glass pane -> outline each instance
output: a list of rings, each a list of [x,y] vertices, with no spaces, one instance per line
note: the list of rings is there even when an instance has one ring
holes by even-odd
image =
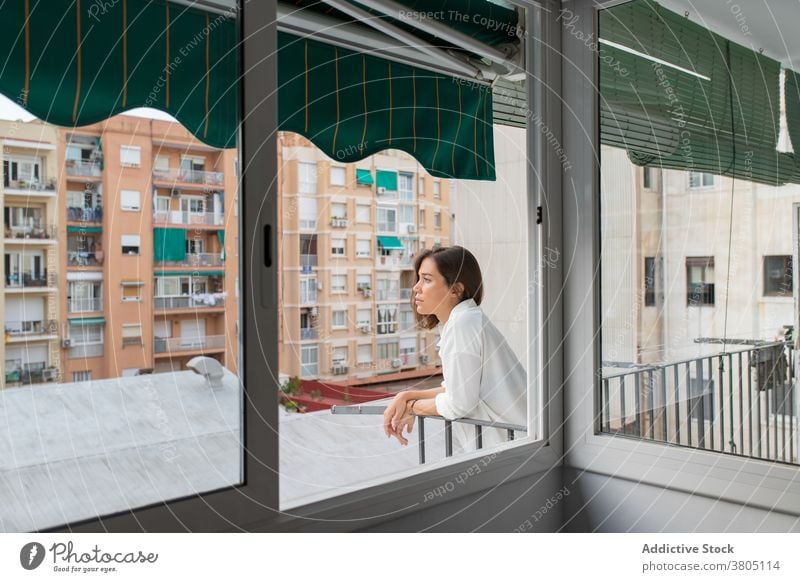
[[[778,63],[767,63],[757,50],[736,45],[722,30],[704,28],[715,19],[673,13],[654,3],[635,1],[600,11],[600,38],[613,39],[633,31],[633,37],[599,56],[601,101],[606,109],[601,116],[600,244],[601,248],[601,358],[598,422],[600,431],[675,445],[796,464],[798,460],[795,340],[798,313],[794,285],[798,238],[797,210],[800,192],[796,177],[777,172],[778,118],[786,115],[784,99],[775,94],[783,71]],[[730,119],[734,107],[755,128],[751,116],[769,114],[767,95],[774,97],[774,135],[769,128],[759,137],[765,144],[749,143],[729,126],[704,127],[713,120]],[[754,99],[743,110],[728,100],[689,103],[697,86],[747,92]],[[723,63],[727,50],[740,51],[742,61],[770,65],[753,76],[706,66],[712,62]],[[633,143],[619,142],[617,129],[630,139],[635,132],[630,95],[648,96],[633,108],[645,107],[649,114],[646,128]],[[680,22],[679,45],[688,52],[669,56],[670,41],[659,33]],[[694,51],[703,46],[720,46],[695,58]],[[636,179],[642,170],[635,160],[650,176],[647,185]],[[691,112],[692,128],[676,111]],[[611,57],[625,63],[622,69],[614,66]],[[703,138],[714,147],[703,151]]]
[[[418,423],[405,446],[384,434],[382,411],[399,390],[441,389],[445,374],[453,374],[453,398],[470,386],[454,364],[443,373],[439,339],[442,325],[423,328],[415,317],[416,258],[436,247],[464,246],[476,257],[485,285],[480,306],[475,305],[472,316],[482,311],[491,346],[483,363],[485,376],[499,392],[516,393],[520,399],[495,413],[487,409],[494,396],[485,384],[481,389],[481,402],[465,414],[490,423],[490,418],[526,427],[514,434],[517,441],[525,440],[527,430],[528,238],[525,155],[519,150],[525,139],[524,128],[496,127],[495,165],[502,170],[496,182],[434,180],[411,155],[390,149],[345,166],[345,186],[337,187],[332,197],[322,183],[316,198],[318,176],[325,180],[341,162],[329,160],[311,142],[296,134],[282,133],[278,136],[282,207],[287,210],[280,212],[282,330],[279,335],[281,396],[280,421],[281,507],[291,507],[354,490],[373,478],[391,479],[402,471],[420,470],[447,460],[443,418],[425,420],[426,457],[423,465],[418,454]],[[453,422],[453,458],[474,453],[476,445],[474,425]],[[483,448],[508,439],[507,432],[488,427],[482,429]],[[332,414],[331,410],[359,404],[375,408],[372,414]],[[421,198],[416,191],[426,177],[438,197]],[[356,169],[369,171],[376,181],[358,182]],[[424,208],[430,218],[427,224],[417,221]],[[490,379],[502,367],[501,378]],[[469,310],[469,300],[460,305]]]
[[[241,417],[238,268],[238,196],[234,162],[239,157],[236,149],[220,149],[198,139],[204,134],[155,109],[136,109],[89,126],[61,127],[33,117],[12,100],[0,96],[0,135],[15,137],[4,145],[3,183],[4,233],[0,242],[5,260],[4,291],[0,309],[5,325],[5,341],[0,343],[1,381],[0,415],[7,422],[0,438],[3,462],[0,472],[0,531],[40,530],[232,486],[242,482]],[[222,29],[238,30],[234,11],[208,13],[212,24],[204,31],[207,20],[197,16],[197,51],[206,50],[207,32],[219,35]],[[205,86],[205,66],[193,71],[191,63],[205,61],[186,57],[180,70],[185,82]],[[98,103],[102,90],[85,80],[84,89],[92,92],[96,108],[112,107],[122,97],[108,91],[109,103]],[[135,191],[138,212],[122,211],[120,190]],[[110,15],[92,30],[96,31],[118,22]],[[54,96],[63,79],[60,72],[52,79]],[[117,3],[108,3],[108,10],[121,15]],[[197,10],[176,4],[174,11]],[[118,59],[120,80],[123,76],[123,61]],[[215,122],[212,99],[209,124]]]

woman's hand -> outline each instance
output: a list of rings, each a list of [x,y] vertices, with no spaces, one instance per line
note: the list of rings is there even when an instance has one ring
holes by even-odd
[[[412,431],[415,420],[415,416],[411,414],[409,409],[409,413],[398,422],[394,435],[403,446],[407,446],[408,441],[403,434],[403,428],[410,435]]]
[[[395,432],[397,423],[402,416],[404,416],[408,401],[407,396],[402,392],[398,392],[387,407],[384,413],[384,423],[383,425],[385,434],[389,439]]]

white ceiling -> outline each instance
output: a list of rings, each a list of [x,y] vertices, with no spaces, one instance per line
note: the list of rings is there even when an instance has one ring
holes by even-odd
[[[800,71],[800,36],[797,29],[800,24],[800,1],[796,0],[656,0],[665,7],[681,14],[688,12],[690,19],[733,41],[756,50],[763,49],[764,54],[781,62],[784,67]]]

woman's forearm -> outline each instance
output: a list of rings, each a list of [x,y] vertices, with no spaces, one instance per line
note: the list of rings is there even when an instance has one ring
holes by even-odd
[[[444,384],[439,386],[434,388],[416,390],[412,389],[399,392],[398,395],[407,402],[411,400],[433,399],[438,394],[445,392]]]

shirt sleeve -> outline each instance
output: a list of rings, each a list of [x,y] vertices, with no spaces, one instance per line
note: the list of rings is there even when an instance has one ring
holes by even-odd
[[[446,391],[435,396],[435,403],[438,414],[448,420],[452,420],[469,416],[479,403],[482,367],[483,338],[480,313],[461,316],[455,321],[453,328],[448,330],[447,336],[443,338],[439,356],[442,362],[443,382]]]

